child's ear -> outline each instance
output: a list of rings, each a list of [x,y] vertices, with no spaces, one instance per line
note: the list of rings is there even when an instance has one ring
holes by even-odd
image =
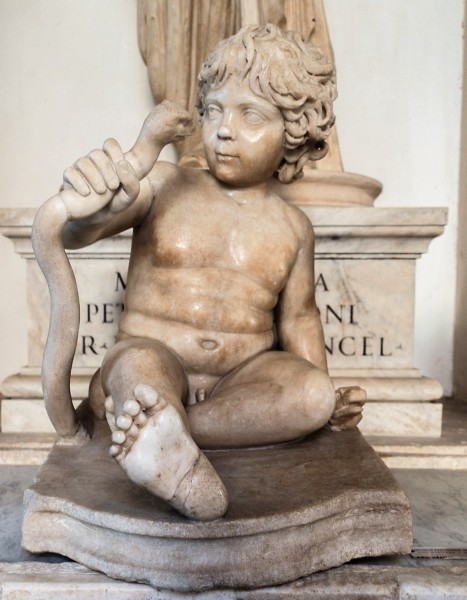
[[[286,149],[284,153],[284,157],[278,171],[278,179],[283,183],[289,183],[301,177],[303,173],[302,174],[303,167],[309,159],[309,149],[307,144],[304,144],[294,149]]]
[[[328,144],[323,140],[319,141],[311,142],[309,146],[308,155],[311,160],[316,161],[321,159],[327,154],[328,150]]]

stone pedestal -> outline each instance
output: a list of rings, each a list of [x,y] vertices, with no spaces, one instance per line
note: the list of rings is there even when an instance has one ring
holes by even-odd
[[[415,281],[415,261],[426,251],[431,240],[442,233],[448,212],[439,208],[375,208],[369,207],[333,208],[300,206],[312,221],[316,234],[316,282],[317,296],[324,327],[330,372],[336,385],[359,385],[366,389],[369,397],[361,427],[364,435],[439,436],[441,429],[441,404],[434,402],[443,395],[439,383],[422,375],[413,365],[413,341]],[[127,232],[114,238],[100,242],[86,249],[69,252],[81,294],[81,327],[71,383],[73,397],[78,401],[86,396],[89,378],[99,365],[106,350],[114,341],[118,318],[122,310],[131,235]],[[28,301],[29,313],[28,366],[2,383],[2,432],[52,431],[44,409],[40,381],[40,367],[48,326],[48,294],[45,281],[34,259],[30,239],[34,210],[2,210],[0,214],[0,232],[13,240],[15,250],[27,261]]]
[[[368,398],[360,428],[365,435],[439,437],[441,433],[442,411],[441,404],[434,402],[442,397],[442,388],[438,382],[422,375],[413,365],[413,345],[416,260],[426,251],[431,240],[442,233],[448,212],[444,209],[334,208],[302,208],[314,225],[316,236],[316,277],[317,299],[323,323],[330,372],[336,386],[359,385],[367,390]]]
[[[189,520],[129,481],[121,469],[109,456],[110,434],[106,424],[101,422],[91,443],[79,447],[54,446],[33,487],[25,495],[26,509],[23,526],[23,546],[31,552],[57,552],[115,578],[148,583],[155,587],[186,591],[219,588],[253,588],[282,583],[342,564],[356,557],[409,553],[412,542],[411,515],[408,499],[387,468],[356,430],[339,433],[323,430],[303,441],[269,448],[208,452],[208,456],[225,483],[230,499],[228,511],[222,519],[205,523]]]
[[[348,565],[310,576],[289,584],[241,591],[229,589],[208,591],[186,595],[185,593],[166,590],[156,590],[146,585],[117,581],[73,563],[66,563],[46,565],[32,562],[14,563],[0,563],[0,589],[4,600],[109,600],[289,600],[464,600],[467,596],[467,561],[425,561],[421,564],[409,559],[406,564],[358,564]]]

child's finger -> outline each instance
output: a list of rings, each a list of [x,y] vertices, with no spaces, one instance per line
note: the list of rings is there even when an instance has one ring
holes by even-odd
[[[119,144],[116,140],[112,138],[108,138],[103,145],[103,150],[109,157],[115,166],[119,161],[124,160],[124,155],[122,150]]]
[[[115,166],[105,152],[101,150],[93,150],[88,156],[95,165],[101,174],[108,188],[112,190],[116,190],[119,186],[120,182],[116,173]]]
[[[79,172],[78,170],[73,167],[70,167],[65,170],[63,175],[64,187],[65,189],[70,186],[78,192],[82,196],[88,196],[90,193],[90,188],[83,176]]]
[[[78,160],[74,165],[77,170],[81,173],[86,181],[98,194],[104,194],[107,190],[107,186],[105,181],[103,177],[96,166],[91,159],[87,157],[83,157]]]
[[[138,196],[140,189],[140,183],[133,168],[127,160],[121,160],[115,164],[117,174],[122,186],[122,190],[117,193],[111,204],[111,212],[120,212],[129,206]]]

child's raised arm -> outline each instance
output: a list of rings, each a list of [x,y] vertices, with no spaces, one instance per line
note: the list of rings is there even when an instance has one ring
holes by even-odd
[[[115,139],[107,139],[102,149],[93,150],[85,157],[79,159],[64,172],[64,188],[53,200],[66,214],[66,224],[63,234],[64,245],[68,248],[82,247],[102,238],[110,236],[136,225],[145,215],[152,201],[153,192],[150,183],[146,177],[153,167],[163,147],[169,143],[179,141],[192,133],[192,119],[188,113],[173,103],[164,101],[153,109],[145,121],[139,136],[131,150],[124,154]]]
[[[32,241],[37,260],[46,278],[51,298],[51,317],[48,337],[43,359],[42,376],[45,403],[48,414],[62,441],[68,443],[83,443],[88,435],[73,406],[70,388],[71,369],[79,331],[79,298],[75,277],[64,248],[81,247],[135,225],[146,213],[153,198],[150,185],[146,177],[153,167],[163,147],[170,142],[182,139],[191,133],[191,119],[188,113],[172,103],[164,102],[156,107],[144,122],[141,132],[133,148],[124,155],[115,140],[107,140],[103,150],[93,151],[86,157],[77,161],[65,174],[65,186],[61,192],[47,201],[39,210],[33,224]]]

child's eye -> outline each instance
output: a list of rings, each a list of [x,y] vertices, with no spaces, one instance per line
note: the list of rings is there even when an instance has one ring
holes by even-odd
[[[246,123],[254,125],[254,124],[258,124],[264,121],[264,119],[263,115],[256,111],[251,109],[249,109],[244,112],[243,116]]]
[[[206,107],[206,109],[205,113],[208,118],[212,118],[216,116],[221,114],[221,110],[219,106],[211,104]]]

